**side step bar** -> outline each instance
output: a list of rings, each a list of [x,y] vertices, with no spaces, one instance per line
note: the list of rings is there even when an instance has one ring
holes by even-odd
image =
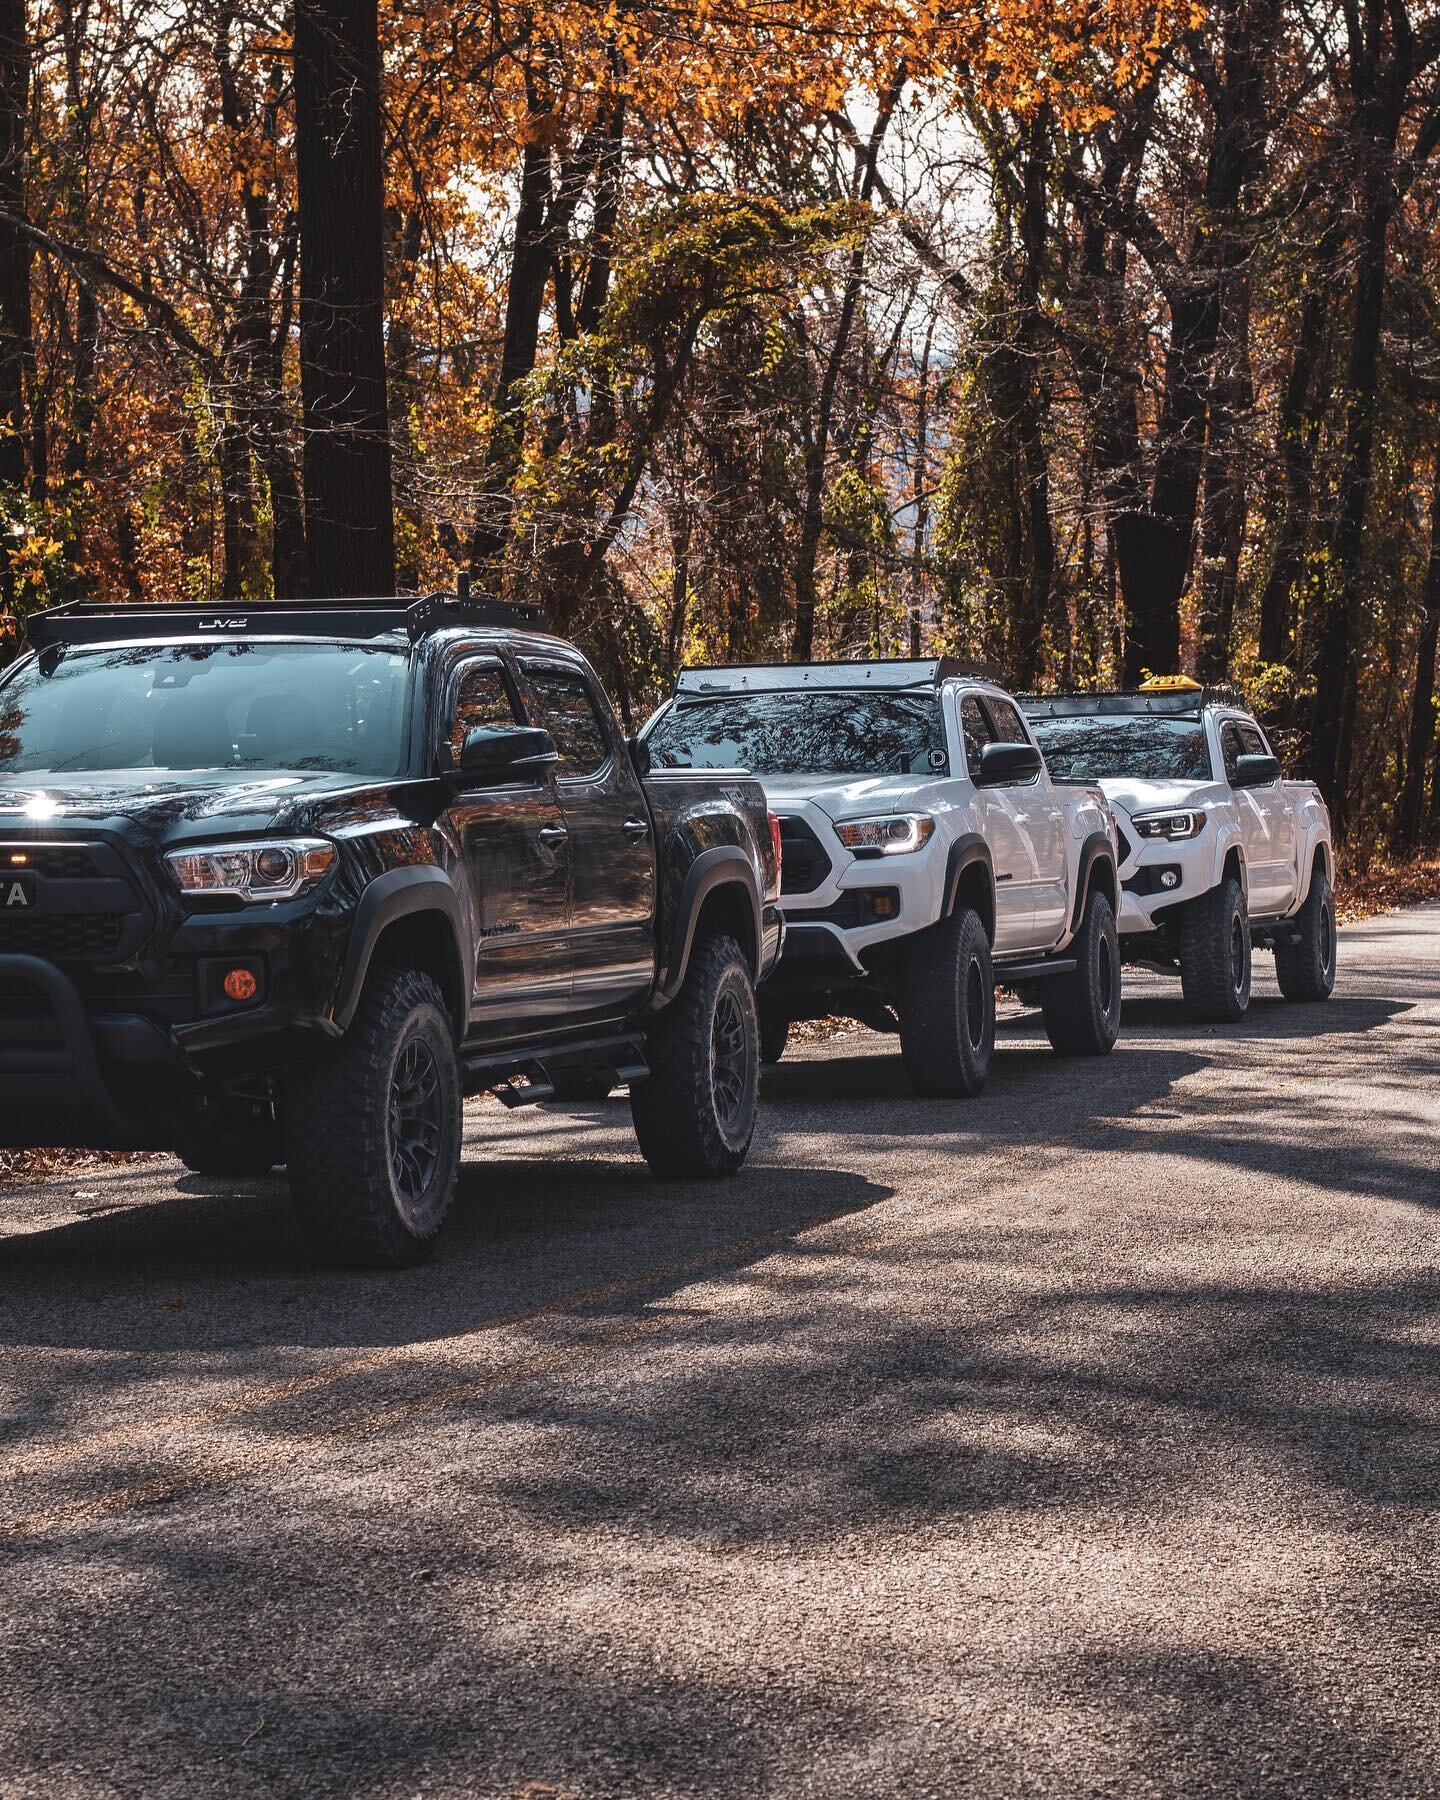
[[[557,1082],[566,1074],[594,1077],[596,1087],[611,1088],[643,1079],[651,1072],[643,1054],[643,1037],[633,1033],[565,1043],[526,1052],[480,1053],[461,1057],[466,1092],[494,1091],[503,1104],[512,1109],[557,1098]]]
[[[1055,976],[1074,972],[1078,966],[1076,958],[1060,957],[1024,963],[995,963],[992,968],[998,985],[1007,986],[1013,981],[1031,981],[1049,976]]]

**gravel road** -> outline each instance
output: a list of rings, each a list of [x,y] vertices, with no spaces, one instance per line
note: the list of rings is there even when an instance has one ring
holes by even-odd
[[[0,1190],[0,1795],[749,1796],[1440,1794],[1440,1185],[1440,907],[1347,928],[1339,991],[1324,1008],[1285,1005],[1259,956],[1254,1009],[1240,1029],[1191,1027],[1172,983],[1134,979],[1117,1052],[1102,1063],[1059,1062],[1025,1019],[1006,1024],[990,1092],[972,1104],[913,1100],[888,1040],[867,1034],[799,1053],[766,1075],[762,1131],[745,1174],[715,1187],[653,1181],[636,1155],[624,1103],[516,1114],[472,1104],[459,1214],[435,1263],[397,1277],[318,1272],[306,1263],[276,1180],[218,1183],[159,1162]]]

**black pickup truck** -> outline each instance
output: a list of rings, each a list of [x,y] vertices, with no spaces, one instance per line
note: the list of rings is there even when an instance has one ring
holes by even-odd
[[[434,1245],[457,1186],[463,1094],[495,1089],[510,1104],[602,1094],[628,1082],[639,1146],[655,1171],[680,1177],[733,1173],[753,1132],[759,1056],[754,986],[780,954],[778,832],[759,785],[745,777],[650,772],[645,748],[625,738],[595,674],[573,646],[535,630],[533,612],[461,595],[408,600],[277,602],[243,608],[70,605],[28,621],[31,650],[0,677],[0,1144],[174,1149],[202,1173],[252,1173],[284,1161],[304,1232],[323,1259],[394,1267],[420,1259]]]

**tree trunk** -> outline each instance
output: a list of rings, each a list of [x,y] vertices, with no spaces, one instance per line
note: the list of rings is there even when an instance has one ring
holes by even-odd
[[[532,107],[531,122],[534,134],[523,150],[519,198],[507,286],[503,348],[495,392],[496,417],[490,433],[480,477],[480,491],[470,549],[470,568],[476,579],[491,577],[503,558],[512,511],[511,486],[520,465],[524,434],[524,411],[518,392],[521,383],[534,369],[553,248],[546,224],[546,204],[550,189],[550,158],[539,127],[543,115]]]
[[[1422,595],[1422,615],[1411,703],[1403,789],[1395,826],[1394,839],[1396,848],[1403,853],[1413,851],[1420,843],[1426,782],[1436,738],[1434,705],[1437,647],[1440,643],[1440,451],[1436,455],[1432,480],[1429,553]]]
[[[392,594],[395,583],[393,506],[384,349],[384,222],[377,0],[296,0],[294,45],[297,185],[300,232],[300,345],[308,586],[310,596]]]
[[[23,495],[26,481],[25,390],[33,355],[31,316],[31,241],[21,230],[0,223],[0,486],[9,502]],[[0,0],[0,211],[23,219],[26,205],[25,182],[30,64],[24,0]],[[14,599],[7,559],[0,571],[6,603]]]
[[[1320,418],[1311,398],[1322,372],[1329,340],[1325,325],[1334,299],[1330,290],[1331,254],[1321,254],[1310,276],[1298,319],[1295,346],[1283,393],[1277,437],[1277,454],[1283,469],[1283,498],[1270,567],[1259,603],[1259,656],[1263,664],[1292,665],[1295,660],[1298,614],[1296,595],[1304,567],[1307,541],[1313,522],[1314,463],[1319,444]],[[1328,231],[1321,243],[1330,243]]]
[[[1386,291],[1386,256],[1394,199],[1393,166],[1399,108],[1371,109],[1365,132],[1361,196],[1361,233],[1357,253],[1345,395],[1346,421],[1339,487],[1340,501],[1328,557],[1317,595],[1320,641],[1312,730],[1312,775],[1327,797],[1337,838],[1344,836],[1347,823],[1347,794],[1357,692],[1355,658],[1365,521],[1371,489],[1377,404],[1378,369]]]
[[[1249,364],[1249,279],[1245,271],[1237,271],[1231,280],[1225,301],[1221,345],[1222,361],[1213,385],[1207,442],[1202,527],[1201,599],[1196,661],[1196,677],[1207,684],[1223,681],[1228,676],[1240,557],[1247,515],[1248,463],[1246,425],[1254,399]]]
[[[841,304],[805,449],[805,488],[794,570],[796,611],[791,653],[794,661],[809,661],[813,653],[816,600],[816,566],[823,529],[824,481],[838,383],[859,301],[865,264],[865,248],[861,243],[849,255]],[[867,205],[873,196],[879,150],[903,87],[903,70],[880,100],[871,133],[858,159],[858,198]]]

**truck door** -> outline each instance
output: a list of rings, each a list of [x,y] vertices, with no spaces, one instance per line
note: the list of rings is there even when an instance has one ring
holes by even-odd
[[[1270,790],[1264,788],[1234,789],[1234,784],[1238,756],[1264,748],[1258,741],[1258,734],[1241,721],[1229,719],[1221,725],[1221,751],[1227,780],[1230,784],[1247,865],[1248,911],[1253,918],[1273,912],[1276,883],[1274,851],[1272,847]],[[1248,729],[1255,743],[1247,742],[1245,734]]]
[[[1003,791],[1014,805],[1016,823],[1027,846],[1031,870],[1031,898],[1030,943],[1035,946],[1049,946],[1058,942],[1066,927],[1069,907],[1066,880],[1065,813],[1046,773],[1029,782]],[[1008,700],[987,693],[983,700],[1000,742],[1034,743],[1014,705]]]
[[[559,756],[557,788],[569,837],[572,891],[571,942],[574,964],[573,1014],[577,1017],[612,1018],[637,1008],[647,997],[655,972],[655,848],[646,798],[609,706],[588,671],[579,665],[526,658],[521,661],[533,721],[551,731]]]
[[[1003,954],[1033,947],[1033,863],[1016,817],[1013,795],[1009,789],[975,787],[975,800],[981,831],[991,851],[995,880],[996,925],[994,950]],[[975,693],[962,695],[958,708],[968,774],[973,778],[984,744],[997,740],[995,730]]]
[[[1298,884],[1295,812],[1281,778],[1263,788],[1252,790],[1265,811],[1270,861],[1266,911],[1278,914],[1286,911],[1297,898]],[[1241,749],[1244,754],[1274,754],[1259,727],[1244,721],[1240,726]]]
[[[548,1025],[564,1017],[570,1005],[571,959],[569,944],[569,857],[561,810],[553,779],[543,770],[504,785],[479,785],[453,790],[445,816],[461,847],[476,955],[472,976],[472,1020],[480,1036],[510,1035],[518,1017]],[[509,675],[496,656],[473,656],[460,661],[452,672],[443,709],[441,759],[454,769],[467,731],[484,726],[505,726],[522,722]]]

